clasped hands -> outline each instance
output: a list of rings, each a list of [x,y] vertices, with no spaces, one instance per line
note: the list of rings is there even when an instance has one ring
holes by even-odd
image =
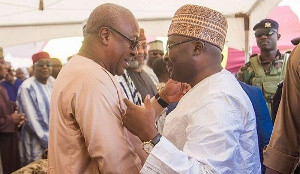
[[[127,106],[126,114],[124,114],[122,118],[123,124],[130,132],[139,137],[140,141],[148,141],[154,138],[158,133],[155,125],[156,115],[155,113],[160,113],[157,109],[163,110],[163,108],[154,107],[156,100],[150,99],[150,95],[147,95],[144,100],[144,106],[138,106],[133,103],[127,99],[124,99],[124,101]],[[191,88],[189,84],[178,82],[173,80],[169,80],[165,85],[159,92],[160,97],[169,104],[174,102],[178,102]]]
[[[18,128],[22,126],[25,122],[26,121],[24,113],[18,113],[18,111],[16,111],[12,114],[11,115],[12,119],[13,117],[14,122],[17,126]]]

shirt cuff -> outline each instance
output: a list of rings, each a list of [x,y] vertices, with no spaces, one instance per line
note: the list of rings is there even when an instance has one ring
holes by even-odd
[[[264,165],[276,171],[283,173],[292,173],[292,171],[296,168],[298,163],[299,163],[300,157],[295,157],[282,152],[268,145],[265,149],[263,153],[264,159]]]

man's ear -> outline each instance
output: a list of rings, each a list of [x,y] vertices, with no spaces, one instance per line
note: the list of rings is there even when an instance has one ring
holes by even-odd
[[[277,39],[278,41],[281,37],[281,34],[278,33],[277,35]]]
[[[204,43],[199,40],[197,40],[194,48],[194,53],[195,55],[200,54],[204,47]]]
[[[98,33],[98,37],[101,43],[102,43],[107,46],[109,41],[111,32],[108,28],[104,27],[102,27],[99,31]]]

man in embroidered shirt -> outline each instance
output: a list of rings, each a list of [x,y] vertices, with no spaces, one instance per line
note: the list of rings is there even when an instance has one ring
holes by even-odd
[[[255,115],[252,105],[247,95],[243,90],[233,75],[221,67],[221,51],[225,42],[225,38],[227,30],[227,22],[225,17],[220,13],[216,11],[205,7],[194,5],[186,5],[178,9],[174,16],[168,32],[168,53],[167,65],[171,78],[180,82],[189,83],[192,87],[190,91],[182,97],[177,106],[167,117],[165,123],[161,139],[153,123],[155,120],[155,114],[151,104],[145,99],[145,108],[137,106],[125,100],[128,108],[123,118],[123,122],[126,127],[143,141],[145,150],[150,153],[142,169],[141,173],[234,173],[238,174],[245,173],[260,173],[260,165]]]
[[[41,159],[42,155],[44,151],[48,146],[49,122],[50,98],[54,82],[54,78],[50,76],[51,74],[51,66],[50,57],[47,52],[40,52],[32,55],[33,65],[33,76],[25,80],[20,87],[18,92],[17,99],[17,103],[19,112],[24,113],[27,120],[22,129],[20,135],[20,153],[22,165],[25,165],[33,161]]]

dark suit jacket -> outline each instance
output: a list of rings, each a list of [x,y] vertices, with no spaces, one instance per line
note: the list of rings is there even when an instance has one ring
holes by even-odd
[[[273,127],[273,123],[272,123],[270,115],[262,92],[258,87],[251,86],[239,81],[239,82],[241,86],[248,96],[251,101],[252,104],[255,112],[256,118],[257,132],[258,136],[259,150],[262,170],[262,173],[265,173],[265,167],[263,164],[263,150],[265,146],[269,143],[270,137],[272,133]]]

